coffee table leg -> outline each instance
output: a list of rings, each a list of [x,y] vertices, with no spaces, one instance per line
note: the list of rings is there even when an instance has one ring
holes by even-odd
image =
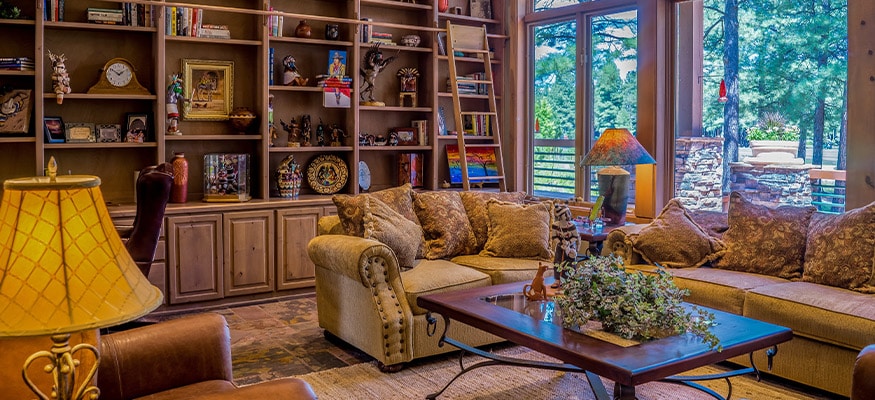
[[[615,382],[614,391],[614,399],[619,400],[636,400],[635,391],[635,387],[631,386],[623,385]]]

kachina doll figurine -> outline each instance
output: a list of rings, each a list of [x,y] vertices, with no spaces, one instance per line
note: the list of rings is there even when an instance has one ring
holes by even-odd
[[[373,92],[375,88],[375,79],[383,69],[395,60],[397,56],[394,56],[384,59],[380,47],[380,43],[374,43],[367,51],[364,55],[362,65],[360,69],[360,74],[363,78],[360,93],[360,104],[370,106],[385,106],[384,102],[377,101],[373,96]],[[367,100],[365,100],[365,94],[367,94]]]
[[[298,141],[301,135],[301,131],[297,122],[294,116],[287,125],[281,118],[280,122],[282,129],[288,133],[287,146],[290,147],[300,147],[300,143]]]
[[[316,141],[318,146],[325,146],[325,127],[321,118],[320,117],[316,130]]]
[[[311,119],[309,114],[307,114],[302,116],[301,125],[301,135],[302,141],[301,145],[305,147],[311,146],[311,138],[312,134]]]
[[[296,61],[295,57],[291,55],[287,55],[283,60],[284,69],[283,76],[283,85],[290,86],[304,86],[308,83],[308,78],[303,78],[299,72],[296,66]]]
[[[55,54],[48,50],[49,57],[52,62],[53,71],[51,77],[53,84],[53,88],[56,95],[56,100],[57,104],[63,104],[64,95],[71,93],[70,80],[65,64],[66,58],[65,54]]]
[[[184,97],[182,84],[183,82],[179,74],[174,74],[169,76],[169,82],[166,93],[166,105],[165,107],[168,121],[167,134],[174,135],[182,135],[182,132],[178,128],[178,124],[180,115],[179,108],[180,104],[178,104],[189,100]]]

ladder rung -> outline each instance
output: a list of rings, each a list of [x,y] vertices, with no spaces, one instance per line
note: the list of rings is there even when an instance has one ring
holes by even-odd
[[[467,84],[472,83],[477,83],[487,85],[492,85],[493,83],[492,81],[488,80],[482,80],[462,79],[457,79],[457,83],[463,83]]]
[[[499,146],[498,144],[492,143],[466,143],[466,148],[470,147],[477,148],[498,148]],[[475,136],[475,138],[493,137],[490,135],[488,136],[482,135],[478,136]],[[466,136],[466,138],[471,138],[467,136]]]
[[[464,116],[467,115],[473,116],[480,115],[497,115],[497,113],[496,112],[486,111],[464,111],[460,114]]]
[[[475,181],[496,180],[503,180],[505,176],[501,175],[495,175],[491,176],[484,176],[470,177],[469,175],[469,181]]]
[[[457,52],[468,53],[476,53],[485,54],[489,52],[488,50],[483,49],[463,48],[453,47],[453,51]]]

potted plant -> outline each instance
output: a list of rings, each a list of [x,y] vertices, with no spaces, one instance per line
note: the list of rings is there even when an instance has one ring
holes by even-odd
[[[626,272],[622,265],[622,259],[613,255],[592,257],[580,263],[559,265],[562,292],[554,297],[555,304],[560,308],[563,325],[571,328],[584,326],[591,320],[600,322],[603,329],[627,339],[646,340],[680,334],[689,333],[699,337],[713,349],[722,350],[718,340],[709,329],[714,319],[713,314],[698,307],[683,304],[683,298],[689,294],[688,290],[678,288],[669,274],[660,269],[654,274],[644,274],[640,272]]]
[[[787,124],[786,120],[779,112],[765,112],[756,125],[746,129],[746,136],[750,144],[755,156],[763,152],[773,151],[767,148],[779,148],[783,151],[788,151],[795,155],[800,135],[800,131],[799,127],[793,125]]]

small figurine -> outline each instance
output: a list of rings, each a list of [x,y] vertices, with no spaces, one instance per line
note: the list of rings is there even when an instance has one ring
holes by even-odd
[[[420,74],[416,68],[406,67],[398,70],[396,74],[400,79],[399,104],[400,106],[404,106],[406,97],[411,98],[411,107],[417,107],[417,98],[416,94],[417,80]]]
[[[272,147],[275,145],[274,140],[278,139],[278,136],[274,121],[274,114],[273,105],[274,95],[269,93],[268,98],[269,102],[268,103],[268,126],[270,137],[269,145]]]
[[[282,127],[282,129],[288,133],[287,146],[290,147],[300,147],[298,140],[301,135],[301,131],[294,117],[293,117],[288,125],[280,119],[280,123]]]
[[[566,204],[554,203],[554,219],[551,231],[551,247],[556,249],[554,257],[554,264],[569,263],[574,262],[577,256],[581,241],[580,235],[574,223],[570,209]],[[550,286],[554,289],[560,287],[560,272],[554,271],[555,282]]]
[[[318,146],[325,146],[325,128],[322,120],[320,117],[316,130],[316,141]]]
[[[65,65],[66,57],[63,53],[59,55],[48,51],[49,58],[51,59],[53,71],[51,77],[53,84],[53,88],[56,95],[56,100],[57,104],[63,104],[64,94],[71,94],[70,79]]]
[[[304,86],[308,83],[308,78],[303,78],[297,69],[296,64],[296,59],[291,55],[287,55],[283,60],[284,69],[283,78],[283,85],[290,86]]]
[[[539,266],[535,276],[531,284],[525,284],[523,287],[523,293],[527,299],[531,301],[546,300],[547,298],[547,293],[543,275],[549,265],[543,263],[539,263]]]
[[[311,139],[312,132],[310,115],[302,115],[301,128],[302,146],[307,147],[312,145],[310,141]]]
[[[166,99],[166,105],[165,107],[168,121],[167,134],[174,135],[182,135],[182,132],[178,128],[178,124],[180,115],[178,103],[189,101],[184,97],[182,85],[183,81],[179,74],[173,74],[169,76],[169,85],[167,86]]]
[[[384,102],[377,101],[373,96],[376,78],[382,70],[397,58],[394,56],[384,59],[380,47],[380,43],[374,43],[367,51],[363,58],[362,66],[360,69],[360,75],[364,78],[360,90],[360,98],[362,105],[375,106],[385,106]],[[365,101],[365,94],[367,94],[367,100]]]
[[[390,132],[389,133],[389,137],[387,143],[387,145],[392,146],[397,146],[398,144],[398,136],[396,132],[392,131]]]
[[[331,129],[331,141],[330,146],[342,146],[341,137],[345,138],[349,136],[334,122]]]

